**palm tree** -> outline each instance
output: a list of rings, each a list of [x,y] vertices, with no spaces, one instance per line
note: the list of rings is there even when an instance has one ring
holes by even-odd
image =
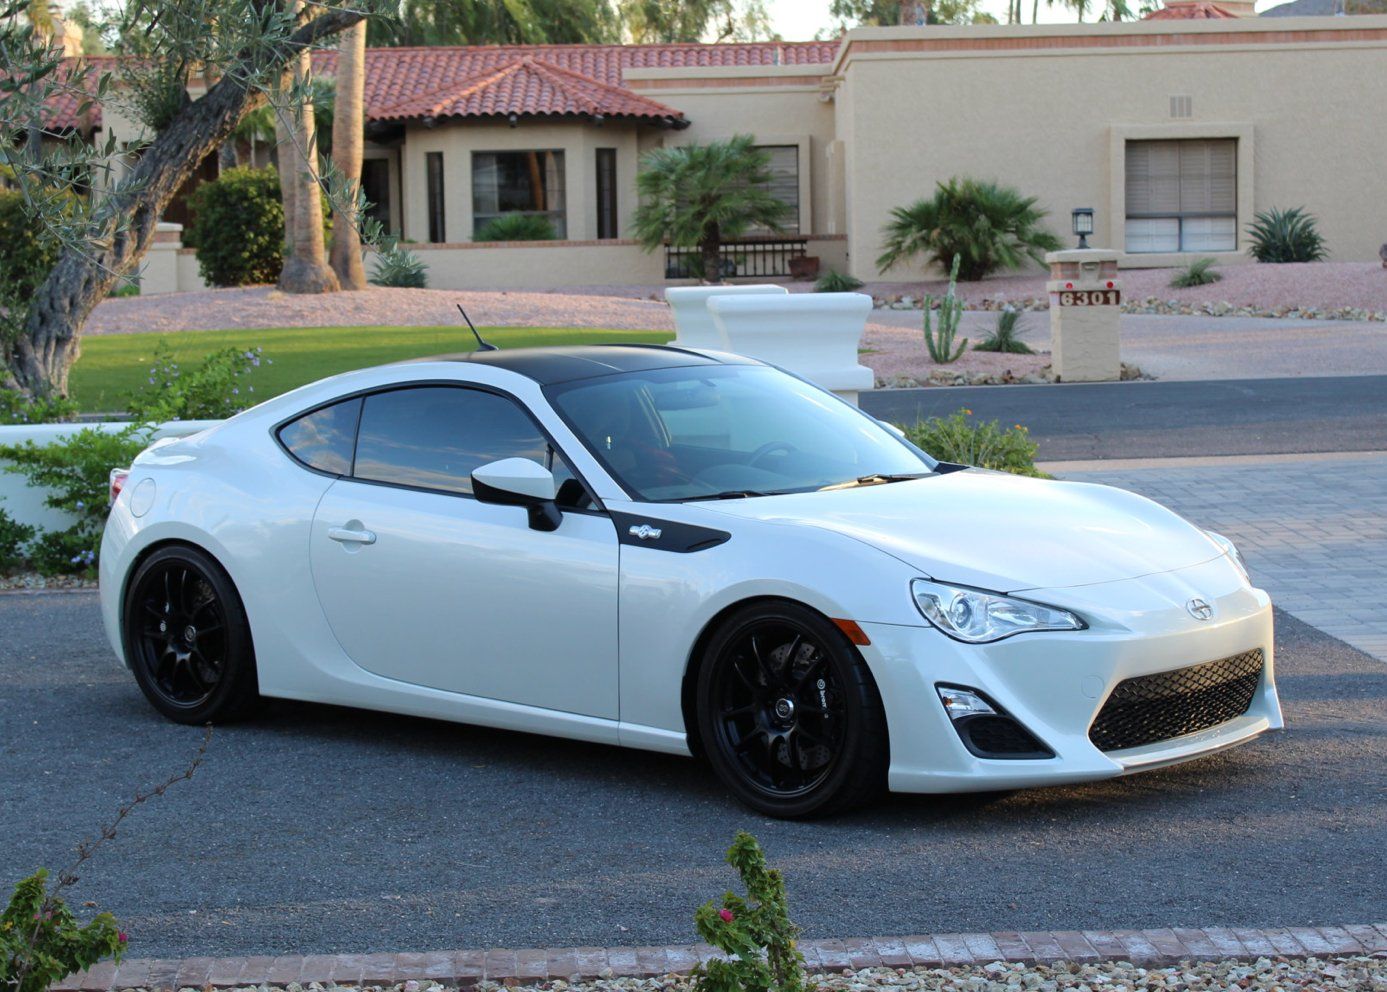
[[[331,254],[331,265],[343,289],[364,289],[367,285],[362,256],[357,205],[362,163],[364,116],[364,90],[366,25],[364,21],[342,31],[339,41],[332,136],[332,161],[345,183],[346,194],[335,218]]]
[[[1023,197],[1017,190],[990,182],[956,177],[938,184],[934,196],[894,210],[885,229],[884,251],[876,261],[881,272],[922,254],[945,270],[958,257],[960,279],[975,281],[998,269],[1019,269],[1028,258],[1041,265],[1044,253],[1060,249],[1060,240],[1040,225],[1046,212],[1036,207],[1036,197]]]
[[[737,238],[756,226],[778,231],[790,207],[767,191],[772,178],[769,155],[756,147],[750,135],[738,135],[729,140],[656,149],[643,156],[636,186],[642,200],[633,218],[634,234],[648,252],[666,245],[699,248],[703,279],[710,283],[721,283],[721,248],[724,241]]]
[[[291,293],[321,293],[338,291],[340,287],[337,277],[327,263],[323,234],[323,215],[318,176],[317,148],[313,109],[307,93],[310,54],[307,50],[289,62],[284,81],[290,92],[303,95],[303,100],[278,113],[283,134],[280,149],[280,177],[286,211],[286,225],[290,249],[285,258],[278,283],[280,290]],[[304,0],[296,0],[290,7],[296,14],[303,5]]]

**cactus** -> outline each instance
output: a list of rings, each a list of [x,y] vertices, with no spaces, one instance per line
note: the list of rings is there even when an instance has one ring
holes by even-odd
[[[931,359],[938,364],[949,364],[957,360],[968,346],[968,339],[964,339],[955,346],[954,342],[961,322],[963,303],[955,297],[955,287],[960,265],[960,256],[955,255],[952,263],[947,293],[939,302],[938,332],[932,328],[932,311],[936,301],[933,296],[927,294],[924,300],[924,337]]]

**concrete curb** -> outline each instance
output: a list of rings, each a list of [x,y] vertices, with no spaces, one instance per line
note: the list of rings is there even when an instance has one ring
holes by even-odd
[[[106,962],[54,985],[56,992],[105,992],[119,988],[167,990],[298,984],[389,985],[414,979],[469,989],[484,981],[510,986],[535,984],[555,979],[643,978],[685,973],[717,953],[706,944],[658,947],[503,949],[391,954],[297,955],[169,960],[129,959],[118,966]],[[1387,923],[1314,927],[999,932],[802,941],[800,947],[812,972],[826,972],[877,967],[934,968],[1003,961],[1038,964],[1127,960],[1144,967],[1165,967],[1181,961],[1379,955],[1387,956]]]

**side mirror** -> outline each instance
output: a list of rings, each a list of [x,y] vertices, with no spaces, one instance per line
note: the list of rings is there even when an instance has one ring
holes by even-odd
[[[527,508],[530,528],[542,531],[555,531],[563,518],[556,504],[557,486],[552,472],[533,460],[521,458],[507,458],[480,466],[471,473],[473,494],[479,502],[503,505],[521,506]]]

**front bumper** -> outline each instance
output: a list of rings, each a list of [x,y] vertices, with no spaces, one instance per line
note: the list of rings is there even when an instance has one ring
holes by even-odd
[[[1272,608],[1265,592],[1249,587],[1225,559],[1144,578],[1065,589],[1026,591],[1024,597],[1075,611],[1091,624],[1086,631],[1028,633],[983,646],[960,643],[927,626],[862,624],[872,643],[861,649],[877,681],[887,716],[891,747],[890,786],[893,791],[931,793],[1001,790],[1097,780],[1182,762],[1239,744],[1284,725],[1274,681]],[[1089,738],[1089,729],[1113,689],[1125,679],[1202,664],[1258,649],[1265,655],[1262,674],[1246,713],[1208,729],[1143,746],[1103,752]],[[1013,759],[976,757],[964,745],[939,700],[937,684],[976,688],[1005,710],[1053,752],[1052,758]],[[1184,606],[1196,596],[1214,605],[1215,617],[1201,623]]]

